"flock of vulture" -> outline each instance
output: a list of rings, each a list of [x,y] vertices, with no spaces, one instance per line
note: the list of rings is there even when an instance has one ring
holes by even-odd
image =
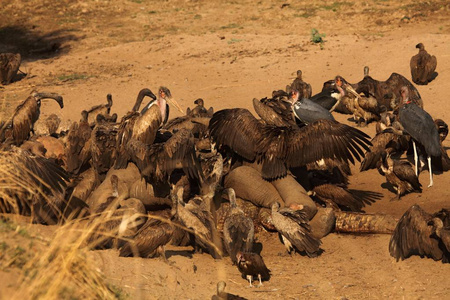
[[[195,250],[208,253],[217,259],[227,255],[252,286],[252,280],[269,280],[270,273],[261,256],[253,251],[255,232],[262,229],[278,233],[288,252],[314,257],[321,254],[321,238],[332,231],[393,232],[389,247],[390,254],[398,260],[414,255],[425,256],[448,263],[450,258],[450,217],[447,209],[429,215],[416,204],[406,211],[398,223],[391,223],[382,216],[363,214],[363,208],[382,197],[380,193],[349,189],[350,164],[361,161],[360,172],[376,168],[396,190],[395,201],[406,193],[422,191],[417,174],[427,165],[430,176],[429,187],[433,184],[432,172],[450,170],[450,160],[442,144],[448,133],[448,125],[443,121],[432,118],[423,108],[423,102],[416,87],[404,76],[394,73],[385,81],[373,80],[366,66],[361,82],[350,84],[341,75],[325,82],[321,92],[313,95],[309,84],[302,80],[302,72],[298,70],[296,79],[283,90],[275,90],[270,97],[252,100],[258,118],[244,108],[225,109],[215,112],[205,107],[203,99],[197,99],[182,117],[169,119],[169,104],[180,110],[169,89],[160,87],[156,96],[148,89],[141,90],[132,109],[119,120],[117,114],[110,114],[114,99],[108,94],[106,103],[82,111],[80,121],[72,124],[68,130],[59,130],[60,119],[53,113],[45,120],[49,134],[36,134],[33,127],[40,115],[41,100],[48,98],[55,99],[63,109],[63,98],[56,94],[34,92],[17,107],[10,120],[2,123],[0,129],[1,154],[6,165],[11,165],[21,179],[36,187],[11,189],[0,194],[0,212],[30,215],[35,223],[57,224],[71,218],[85,218],[90,222],[108,216],[91,236],[92,248],[118,248],[121,256],[151,257],[164,254],[164,245],[191,245]],[[426,84],[435,78],[436,58],[425,51],[423,44],[418,44],[419,54],[411,58],[411,74],[415,84]],[[20,55],[0,54],[1,83],[10,83],[20,64]],[[338,123],[331,112],[353,115],[355,126]],[[376,136],[372,138],[357,128],[376,121]],[[414,164],[401,157],[405,152],[414,154]],[[146,97],[151,99],[142,109]]]

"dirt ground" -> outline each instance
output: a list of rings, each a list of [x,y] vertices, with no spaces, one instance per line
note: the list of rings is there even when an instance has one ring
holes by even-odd
[[[320,91],[323,83],[339,74],[352,83],[362,79],[364,66],[369,66],[372,78],[386,80],[393,71],[410,78],[409,59],[418,52],[415,45],[421,41],[430,53],[436,55],[438,77],[427,86],[417,86],[424,102],[424,108],[434,117],[450,122],[447,91],[450,87],[450,3],[446,1],[370,0],[362,1],[288,1],[264,0],[226,1],[178,0],[174,1],[124,0],[53,1],[47,0],[2,0],[0,4],[0,52],[20,52],[24,60],[20,69],[28,74],[25,78],[0,89],[0,102],[4,119],[33,90],[55,92],[63,95],[65,107],[61,111],[55,102],[45,101],[41,108],[41,121],[53,112],[62,117],[64,127],[80,117],[81,110],[106,101],[106,94],[112,93],[114,103],[112,110],[121,116],[131,109],[139,89],[147,87],[155,92],[161,84],[167,86],[184,109],[193,106],[193,101],[200,97],[217,111],[224,108],[243,107],[253,111],[251,99],[269,96],[273,90],[282,89],[293,80],[298,69],[303,70],[303,78],[312,85],[313,93]],[[287,256],[276,235],[263,232],[258,235],[258,243],[262,244],[262,255],[273,276],[263,287],[250,289],[227,257],[219,261],[206,254],[193,254],[190,248],[170,248],[168,264],[159,259],[119,258],[116,250],[90,252],[108,281],[122,289],[132,299],[209,299],[215,291],[217,281],[227,281],[227,291],[251,299],[450,299],[450,266],[417,257],[397,263],[388,253],[389,235],[355,235],[331,234],[322,239],[324,254],[313,259],[297,255]],[[400,217],[408,207],[416,203],[431,212],[450,205],[450,173],[435,175],[434,187],[428,188],[428,171],[421,172],[420,180],[424,187],[423,193],[406,195],[398,202],[389,202],[394,195],[376,170],[359,173],[357,164],[350,179],[352,188],[383,193],[383,198],[365,209],[369,213],[380,212]],[[14,288],[14,274],[1,271],[0,293],[6,300]],[[50,226],[23,225],[31,232],[49,236],[54,229]],[[312,27],[327,35],[322,45],[310,42]],[[334,114],[337,120],[354,126],[347,115]],[[363,130],[374,137],[374,123]],[[172,108],[171,117],[180,116],[178,112]],[[443,145],[448,149],[450,145],[448,139]]]

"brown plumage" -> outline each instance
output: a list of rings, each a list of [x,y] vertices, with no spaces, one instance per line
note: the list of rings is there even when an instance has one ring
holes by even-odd
[[[46,125],[47,126],[49,135],[57,137],[57,131],[61,122],[61,120],[56,114],[52,114],[48,116],[45,121]]]
[[[145,96],[151,97],[153,100],[157,98],[149,89],[145,88],[139,92],[132,110],[125,115],[122,119],[118,131],[118,135],[116,149],[117,147],[117,159],[115,165],[116,170],[126,168],[127,164],[130,159],[130,155],[126,148],[127,145],[133,138],[147,145],[151,145],[155,139],[157,131],[162,121],[158,106],[147,110],[141,114],[138,111]]]
[[[310,84],[303,81],[302,76],[302,72],[301,70],[297,70],[297,76],[294,80],[289,87],[289,91],[287,91],[288,93],[293,90],[295,90],[299,91],[300,97],[300,99],[305,98],[306,98],[310,99],[312,95],[312,89]]]
[[[399,155],[408,149],[409,136],[404,135],[395,133],[390,130],[385,130],[374,137],[371,141],[372,145],[369,150],[365,153],[364,158],[360,166],[360,171],[364,171],[377,168],[377,164],[381,159],[384,152],[394,155],[394,154]]]
[[[169,218],[166,222],[148,217],[147,222],[139,229],[137,233],[131,241],[127,241],[124,246],[120,250],[120,256],[125,257],[129,256],[152,257],[158,249],[164,259],[166,259],[165,255],[164,246],[169,243],[173,235],[174,228]],[[175,214],[175,209],[172,207],[171,217]]]
[[[403,260],[413,255],[417,255],[429,257],[435,260],[442,260],[443,263],[450,263],[450,245],[449,241],[450,219],[450,212],[447,208],[433,214],[426,213],[420,206],[416,204],[409,208],[403,215],[399,221],[391,237],[389,245],[389,253],[398,261],[399,259]]]
[[[206,210],[203,205],[204,203],[201,199],[192,199],[186,204],[182,201],[183,188],[179,188],[176,190],[173,189],[171,194],[172,200],[176,209],[177,219],[187,228],[195,232],[193,238],[195,241],[194,247],[198,250],[204,250],[210,253],[216,259],[221,257],[221,253],[214,247],[215,243],[214,238],[218,236],[211,212]],[[197,200],[200,202],[197,204]]]
[[[59,104],[60,108],[64,108],[63,102],[63,98],[57,94],[51,93],[42,93],[34,92],[17,107],[12,117],[12,136],[14,141],[16,145],[20,145],[23,141],[29,138],[30,132],[34,132],[34,126],[35,122],[39,119],[40,114],[41,100],[44,99],[49,98],[53,99]]]
[[[248,161],[256,161],[262,164],[262,175],[264,179],[273,180],[286,176],[288,167],[299,167],[324,158],[338,159],[354,163],[354,157],[359,161],[364,152],[361,148],[368,150],[370,143],[366,134],[355,128],[331,120],[320,120],[301,128],[291,127],[278,127],[271,125],[266,125],[257,120],[248,110],[240,108],[227,109],[216,112],[210,122],[209,129],[212,140],[217,144],[219,150],[229,147],[238,155]]]
[[[390,110],[395,110],[401,102],[402,96],[401,98],[400,90],[402,86],[406,86],[409,90],[410,100],[423,108],[423,102],[418,91],[408,79],[397,73],[392,73],[386,81],[379,81],[374,79],[368,75],[364,77],[364,79],[357,83],[352,85],[358,94],[363,92],[366,96],[371,95],[377,99],[379,106],[383,105]]]
[[[413,56],[410,61],[410,66],[412,79],[414,83],[421,85],[425,85],[429,82],[433,80],[436,76],[435,70],[437,65],[437,60],[435,56],[428,54],[423,44],[420,43],[415,46],[419,49],[419,53]]]
[[[348,210],[356,212],[360,212],[366,205],[370,205],[374,202],[382,197],[382,195],[374,192],[355,190],[348,189],[345,185],[339,184],[322,183],[315,185],[312,190],[314,192],[314,196],[318,198],[327,204],[330,204],[332,208],[339,210]]]
[[[223,231],[224,243],[226,249],[233,263],[236,264],[237,260],[237,252],[251,252],[253,247],[254,235],[254,225],[252,219],[246,217],[243,211],[236,205],[236,196],[234,191],[231,187],[223,191],[223,192],[227,197],[230,202],[230,211],[224,223]]]
[[[295,210],[286,207],[280,209],[280,204],[276,201],[272,206],[272,221],[282,240],[289,254],[293,250],[301,253],[305,253],[310,257],[315,257],[319,254],[321,242],[320,240],[313,237],[311,231],[306,214],[304,210]]]
[[[382,160],[377,164],[379,165],[378,169],[381,175],[385,176],[387,181],[397,190],[397,196],[390,200],[399,200],[401,196],[409,192],[415,191],[420,192],[422,191],[418,178],[415,174],[414,168],[412,164],[407,161],[403,161],[392,159],[385,151],[382,155]]]
[[[211,107],[207,110],[204,106],[204,100],[201,98],[199,98],[194,101],[194,104],[196,104],[196,105],[193,109],[187,108],[186,113],[187,116],[196,117],[212,117],[212,116],[214,112],[213,108]]]
[[[87,115],[88,117],[87,111],[81,111],[82,118],[78,123],[74,122],[69,129],[67,136],[66,149],[65,148],[66,163],[66,170],[71,173],[78,174],[81,168],[90,160],[91,156],[91,138],[92,130],[88,122]]]
[[[111,108],[113,103],[112,96],[111,94],[107,94],[107,103],[105,104],[101,104],[91,107],[88,111],[87,109],[88,117],[88,121],[90,126],[93,127],[95,124],[97,117],[97,115],[101,114],[102,115],[107,119],[109,119],[110,115]]]
[[[117,153],[116,148],[116,143],[118,128],[112,124],[107,123],[103,116],[104,115],[97,115],[96,125],[92,131],[90,140],[91,162],[93,168],[100,174],[105,173],[114,165]]]
[[[34,222],[50,224],[54,224],[63,219],[65,211],[71,211],[67,207],[67,203],[64,199],[64,194],[69,180],[68,175],[65,171],[51,160],[41,157],[35,157],[28,152],[14,146],[10,151],[2,153],[2,168],[7,176],[5,184],[12,188],[5,190],[6,198],[0,198],[0,211],[4,212],[31,215]]]
[[[259,281],[261,287],[263,280],[269,280],[271,275],[269,270],[265,264],[263,258],[259,254],[250,252],[238,252],[236,256],[238,270],[241,272],[242,276],[249,280],[249,287],[253,287],[252,282],[253,278],[257,277]]]
[[[294,114],[292,108],[292,104],[287,96],[280,96],[282,97],[264,98],[260,100],[253,98],[253,106],[256,112],[260,117],[267,125],[282,126],[293,126],[297,127]]]
[[[19,69],[21,62],[21,56],[18,52],[17,54],[11,53],[0,53],[0,83],[4,85],[10,84],[13,80]]]
[[[175,169],[182,168],[189,177],[194,178],[201,178],[201,168],[195,150],[195,141],[191,132],[185,128],[173,134],[165,143],[156,143],[151,145],[147,145],[135,139],[130,140],[126,146],[131,156],[131,160],[137,165],[141,172],[142,176],[149,178],[156,178],[163,181],[167,179],[167,176]]]
[[[434,120],[436,127],[437,127],[440,138],[441,143],[445,140],[447,136],[449,131],[447,123],[441,119],[436,119]]]

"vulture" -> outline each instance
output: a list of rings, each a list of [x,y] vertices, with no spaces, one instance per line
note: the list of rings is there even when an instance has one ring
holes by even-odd
[[[392,73],[390,77],[385,81],[379,81],[372,78],[368,73],[368,67],[365,67],[365,74],[367,71],[367,75],[359,82],[352,85],[358,94],[363,93],[367,97],[370,95],[377,99],[379,106],[383,105],[390,110],[395,110],[401,103],[401,99],[402,99],[400,91],[401,87],[405,86],[408,88],[411,101],[421,107],[423,107],[423,102],[418,91],[410,81],[403,76],[397,73]]]
[[[182,129],[171,136],[166,142],[149,145],[142,142],[136,139],[131,139],[126,145],[126,150],[131,156],[131,160],[137,165],[141,172],[141,175],[150,180],[154,179],[162,181],[166,180],[173,170],[182,168],[190,178],[200,179],[202,175],[201,167],[195,151],[195,141],[191,132],[186,129]]]
[[[297,70],[297,76],[291,84],[287,90],[288,93],[293,90],[297,90],[299,93],[299,97],[300,99],[305,98],[311,98],[312,93],[312,89],[310,84],[303,81],[302,76],[302,72],[301,70]]]
[[[371,140],[372,146],[370,146],[369,151],[366,152],[360,166],[360,171],[364,171],[377,168],[377,164],[381,159],[382,154],[386,152],[391,155],[400,155],[408,149],[409,137],[400,133],[395,132],[389,128],[379,133]]]
[[[12,136],[14,141],[16,145],[20,145],[24,141],[29,138],[30,134],[30,130],[34,135],[34,126],[35,122],[39,119],[40,114],[41,100],[48,98],[54,99],[59,105],[62,109],[64,106],[62,97],[54,93],[44,93],[32,92],[30,96],[19,105],[15,110],[12,117]]]
[[[401,196],[409,192],[415,191],[420,192],[422,191],[420,183],[417,176],[414,171],[412,164],[407,161],[403,161],[392,159],[388,153],[384,152],[382,156],[381,162],[378,163],[379,167],[378,168],[380,174],[385,176],[387,181],[395,188],[397,192],[397,196],[391,200],[399,200]]]
[[[132,240],[126,242],[124,246],[120,250],[120,256],[125,257],[129,256],[152,257],[158,249],[159,252],[166,261],[164,246],[170,242],[172,238],[174,229],[173,225],[170,223],[170,219],[175,215],[175,204],[172,208],[170,215],[167,221],[168,222],[155,219],[150,216],[148,216],[147,222],[140,228]]]
[[[102,114],[105,118],[109,120],[111,117],[110,113],[113,102],[111,94],[107,94],[107,103],[94,106],[88,110],[87,109],[88,117],[88,121],[90,126],[93,127],[95,124],[95,120],[96,122],[97,115]]]
[[[210,136],[220,151],[230,149],[245,161],[256,162],[262,165],[262,177],[267,180],[275,180],[286,176],[288,168],[299,167],[324,158],[331,158],[354,163],[354,157],[359,161],[364,149],[368,151],[370,143],[368,135],[357,129],[331,120],[319,120],[301,128],[290,126],[284,127],[264,124],[255,118],[247,109],[239,108],[220,110],[214,114],[209,124]]]
[[[78,174],[81,168],[90,160],[91,156],[91,139],[92,129],[89,125],[88,120],[88,114],[85,110],[81,112],[82,118],[78,123],[74,122],[69,129],[67,136],[67,140],[66,144],[65,153],[67,161],[66,168],[69,173]]]
[[[448,126],[445,121],[444,121],[441,119],[435,119],[434,121],[438,131],[440,138],[441,143],[445,140],[447,136],[449,131]]]
[[[8,213],[16,213],[24,215],[31,215],[34,222],[46,224],[55,224],[66,217],[73,211],[82,207],[71,206],[64,200],[64,195],[69,179],[69,175],[59,166],[54,161],[41,157],[32,156],[29,152],[13,146],[11,150],[3,152],[1,157],[3,178],[3,185],[11,188],[5,189],[0,198],[0,211]]]
[[[267,125],[280,126],[297,126],[294,114],[292,108],[292,100],[288,94],[283,94],[279,95],[273,95],[272,98],[263,98],[259,100],[255,98],[253,100],[253,106],[256,112]]]
[[[428,53],[425,49],[423,43],[420,43],[415,46],[419,49],[419,53],[413,56],[410,61],[410,66],[412,79],[414,83],[421,85],[426,85],[435,78],[437,74],[435,71],[437,64],[437,60],[435,56]]]
[[[429,257],[436,261],[440,260],[444,263],[450,263],[450,211],[447,209],[443,209],[437,212],[430,214],[423,210],[418,204],[412,206],[406,211],[398,222],[390,240],[389,247],[390,255],[397,260],[403,260],[413,255],[418,255],[422,257]]]
[[[237,206],[236,201],[236,196],[234,191],[231,187],[223,191],[230,202],[230,212],[225,220],[223,230],[225,248],[230,256],[233,264],[237,264],[237,252],[252,252],[254,237],[254,227],[253,220],[245,215],[242,209]]]
[[[398,115],[398,119],[404,130],[412,138],[414,151],[415,169],[416,177],[418,174],[418,157],[416,143],[417,142],[424,153],[427,156],[430,180],[428,187],[432,187],[433,183],[431,157],[433,157],[441,159],[441,146],[439,133],[431,116],[424,110],[416,104],[410,101],[409,96],[409,89],[404,85],[401,89],[401,91],[403,102],[399,109]]]
[[[319,254],[321,242],[320,240],[313,237],[311,233],[311,230],[306,212],[302,209],[297,211],[287,207],[280,209],[280,205],[278,202],[274,202],[271,207],[272,215],[272,221],[274,226],[279,233],[280,237],[289,254],[293,250],[301,253],[305,253],[310,257],[315,257]]]
[[[61,122],[61,119],[55,114],[51,114],[46,118],[45,122],[48,129],[48,133],[49,135],[58,138],[57,131]]]
[[[13,80],[19,69],[21,62],[21,56],[18,52],[18,54],[10,53],[0,53],[0,84],[6,85],[11,83]]]
[[[181,187],[176,190],[173,188],[171,194],[172,200],[176,209],[177,220],[187,228],[193,231],[195,243],[194,247],[197,249],[205,250],[209,253],[216,259],[221,257],[220,249],[216,245],[215,240],[218,236],[213,218],[211,212],[205,209],[203,205],[203,201],[199,199],[191,199],[186,205],[182,200],[184,189]],[[196,200],[200,200],[198,205]]]
[[[156,97],[149,88],[144,88],[139,92],[132,110],[123,117],[120,123],[118,131],[118,137],[116,143],[117,155],[117,159],[115,163],[115,169],[123,169],[127,167],[127,164],[130,159],[130,155],[126,149],[126,146],[131,139],[135,139],[145,144],[151,145],[154,141],[156,136],[156,133],[160,126],[162,118],[161,119],[160,111],[156,105],[153,109],[148,109],[143,113],[139,113],[138,111],[145,96],[151,97],[154,101]]]
[[[211,107],[207,110],[204,106],[204,100],[201,98],[199,98],[194,101],[195,102],[193,103],[197,105],[191,110],[190,108],[187,108],[186,113],[187,116],[194,117],[212,117],[213,113],[213,108]]]
[[[252,283],[253,277],[257,277],[259,281],[259,286],[262,286],[262,280],[269,280],[271,275],[269,270],[265,264],[263,258],[259,254],[250,252],[238,252],[236,256],[238,270],[240,271],[243,277],[246,277],[249,282],[249,287],[253,287]]]
[[[90,148],[92,160],[92,166],[98,174],[102,174],[107,172],[115,163],[117,153],[116,148],[116,144],[118,129],[114,124],[107,122],[104,116],[100,114],[101,115],[97,115],[96,125],[92,131],[90,141]]]
[[[151,106],[156,105],[159,107],[161,115],[163,121],[162,124],[164,124],[168,121],[169,115],[169,103],[173,105],[182,113],[184,113],[179,104],[173,99],[170,91],[168,88],[161,86],[158,91],[158,98],[151,101],[142,109],[141,114],[144,114]]]

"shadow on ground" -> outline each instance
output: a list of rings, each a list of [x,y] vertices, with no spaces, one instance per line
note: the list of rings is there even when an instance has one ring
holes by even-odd
[[[5,52],[20,53],[22,57],[22,60],[31,61],[55,57],[69,52],[70,48],[67,44],[68,41],[75,41],[80,39],[67,30],[57,30],[45,34],[41,34],[32,28],[29,29],[21,26],[7,26],[0,28],[0,52]]]

